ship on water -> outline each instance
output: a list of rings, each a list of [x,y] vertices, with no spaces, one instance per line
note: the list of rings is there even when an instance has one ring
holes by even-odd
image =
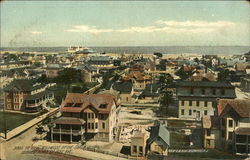
[[[94,52],[91,48],[79,46],[78,47],[74,46],[70,46],[67,51],[69,52],[67,53],[80,54],[85,54],[94,53]]]

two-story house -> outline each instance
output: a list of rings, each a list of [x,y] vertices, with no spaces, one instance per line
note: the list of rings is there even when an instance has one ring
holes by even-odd
[[[221,141],[222,149],[224,150],[242,154],[249,154],[250,152],[250,100],[238,99],[233,100],[231,99],[220,99],[217,106],[219,119],[220,119],[220,130],[222,139]]]
[[[65,99],[61,104],[60,109],[62,116],[53,122],[54,126],[51,130],[51,141],[54,142],[71,142],[69,143],[75,142],[91,140],[111,141],[114,140],[116,133],[116,127],[117,127],[120,102],[116,98],[116,97],[112,95],[98,94],[92,94],[68,93]]]
[[[210,115],[214,115],[216,104],[216,99],[219,98],[223,98],[232,99],[236,98],[235,89],[235,87],[228,82],[206,81],[179,81],[181,82],[177,82],[177,87],[176,92],[177,90],[178,108],[178,114],[179,118],[188,118],[200,120],[202,116]]]
[[[52,102],[54,99],[54,93],[48,90],[48,89],[52,84],[44,84],[36,83],[36,79],[18,79],[14,80],[4,88],[4,106],[5,110],[21,111],[30,112],[35,112],[39,111],[44,108],[48,106],[45,105],[49,102]]]

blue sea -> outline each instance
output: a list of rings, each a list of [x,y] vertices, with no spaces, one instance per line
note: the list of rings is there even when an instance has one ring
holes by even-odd
[[[236,54],[242,54],[246,53],[250,51],[250,46],[130,46],[126,47],[122,46],[123,47],[88,47],[94,50],[95,52],[118,53],[127,53],[138,54],[145,53],[143,54],[150,53],[159,52],[165,54],[173,54],[188,53],[209,54],[231,54],[229,55]],[[62,53],[67,52],[67,47],[15,47],[17,48],[11,47],[4,47],[0,48],[1,51],[10,51],[31,52],[55,52]]]

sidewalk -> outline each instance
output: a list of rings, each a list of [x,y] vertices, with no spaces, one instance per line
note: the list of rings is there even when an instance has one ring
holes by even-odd
[[[53,109],[46,113],[31,120],[24,124],[20,126],[15,128],[9,132],[7,134],[7,139],[4,140],[8,140],[21,133],[25,131],[36,124],[40,122],[49,116],[53,115],[50,113],[54,113],[55,112],[56,114],[58,110],[59,112],[59,108],[53,108]],[[0,133],[2,134],[0,136],[3,137],[5,136],[4,133]]]
[[[42,149],[46,151],[51,151],[65,154],[75,156],[84,158],[94,160],[125,160],[127,159],[123,158],[115,156],[105,154],[89,151],[87,151],[81,148],[82,147],[76,144],[70,144],[54,143],[48,142],[44,140],[41,141],[39,141],[34,144],[33,147],[37,147]]]

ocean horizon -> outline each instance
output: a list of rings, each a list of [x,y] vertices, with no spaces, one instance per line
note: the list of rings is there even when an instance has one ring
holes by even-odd
[[[227,54],[242,54],[246,53],[250,51],[250,46],[124,46],[98,47],[92,46],[94,47],[88,47],[92,49],[96,52],[100,52],[100,53],[104,52],[109,53],[117,53],[144,54],[148,54],[158,52],[165,54],[180,54],[184,53],[207,54],[218,54],[222,55]],[[1,46],[0,51],[4,52],[4,51],[31,52],[44,52],[63,53],[67,52],[67,47],[2,47]]]

